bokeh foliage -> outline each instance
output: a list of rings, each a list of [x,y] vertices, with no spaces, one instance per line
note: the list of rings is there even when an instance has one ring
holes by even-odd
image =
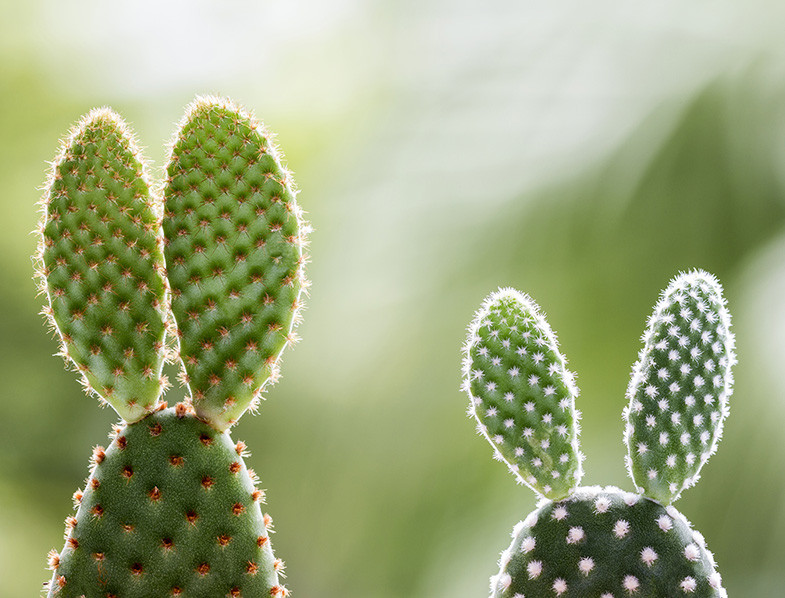
[[[625,38],[602,25],[603,11],[581,26],[577,42],[563,51],[579,63],[585,48],[606,45],[638,57],[648,51],[654,74],[630,77],[626,93],[570,92],[559,77],[535,77],[537,62],[564,47],[562,37],[544,38],[532,60],[518,63],[511,16],[526,20],[519,6],[495,18],[433,1],[411,23],[397,15],[397,4],[378,2],[365,12],[348,1],[321,30],[307,14],[308,2],[277,20],[296,42],[252,56],[244,45],[246,72],[215,78],[216,66],[199,71],[188,56],[177,55],[190,75],[144,91],[103,80],[107,67],[87,50],[109,42],[109,56],[121,52],[104,36],[67,49],[61,61],[46,32],[56,30],[44,1],[3,8],[5,40],[0,47],[0,182],[4,232],[0,237],[0,393],[0,598],[34,595],[45,578],[45,552],[61,543],[62,519],[70,510],[70,495],[85,477],[91,446],[102,443],[114,417],[83,396],[73,375],[64,371],[39,315],[30,262],[39,186],[61,135],[89,107],[109,103],[133,124],[160,168],[160,142],[170,136],[182,107],[197,91],[233,94],[277,132],[302,191],[300,199],[313,225],[310,297],[300,333],[304,341],[287,357],[281,382],[255,418],[243,418],[235,434],[255,450],[248,462],[261,476],[277,531],[276,552],[287,561],[288,585],[298,596],[385,598],[404,596],[481,597],[512,525],[532,509],[534,499],[487,457],[487,448],[464,413],[459,362],[465,327],[481,298],[500,285],[514,285],[533,295],[546,312],[581,387],[586,482],[632,487],[624,474],[621,413],[625,388],[645,321],[658,292],[677,271],[699,266],[715,273],[725,285],[738,342],[737,381],[724,441],[679,507],[706,536],[731,596],[778,596],[785,582],[785,478],[780,457],[785,449],[785,388],[770,349],[784,333],[781,298],[770,290],[783,288],[785,221],[785,94],[780,53],[749,44],[727,54],[690,27],[687,15],[679,37],[700,39],[690,47],[659,29],[646,30],[647,48],[633,39],[638,23]],[[634,108],[602,121],[582,143],[538,150],[544,135],[568,135],[573,122],[536,124],[548,97]],[[85,0],[78,5],[94,17],[77,30],[100,29],[118,16]],[[658,78],[668,67],[690,64],[691,84]],[[570,32],[569,24],[543,20],[543,30]],[[524,128],[513,117],[528,110],[534,113]],[[238,52],[227,44],[217,54],[226,60]],[[208,32],[228,42],[229,28]],[[730,19],[722,31],[737,42]],[[547,169],[531,155],[547,154]],[[212,14],[204,1],[193,12]]]

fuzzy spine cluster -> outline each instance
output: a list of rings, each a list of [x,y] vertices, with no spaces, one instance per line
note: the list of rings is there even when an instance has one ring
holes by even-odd
[[[671,503],[697,480],[699,469],[716,449],[732,388],[731,366],[735,363],[733,335],[722,289],[715,277],[698,269],[676,277],[664,292],[649,321],[638,362],[634,366],[628,393],[630,404],[625,410],[628,470],[640,494],[629,493],[614,487],[579,487],[581,459],[576,428],[573,445],[578,474],[573,484],[554,489],[529,469],[535,463],[540,469],[547,461],[538,455],[518,463],[528,447],[515,448],[538,435],[552,435],[552,415],[544,421],[539,412],[549,413],[561,388],[550,379],[550,392],[533,393],[528,386],[512,383],[522,372],[542,364],[560,375],[566,389],[574,389],[573,376],[567,373],[553,335],[535,303],[528,296],[511,289],[501,289],[487,298],[472,322],[464,352],[464,387],[470,398],[469,412],[477,418],[480,432],[491,442],[497,456],[541,496],[537,509],[515,527],[511,546],[502,553],[498,573],[491,578],[492,598],[577,597],[623,598],[630,595],[642,598],[726,598],[715,562],[702,537]],[[531,355],[534,348],[540,357],[527,362],[519,358]],[[558,469],[549,477],[561,479]],[[527,375],[542,376],[542,370]]]
[[[85,387],[115,409],[124,421],[114,430],[109,448],[96,447],[85,488],[73,495],[77,513],[67,519],[64,550],[50,554],[49,596],[127,598],[156,595],[222,597],[286,596],[289,592],[279,581],[284,564],[273,555],[269,540],[270,517],[261,511],[264,493],[256,487],[258,479],[244,464],[245,444],[232,442],[227,429],[258,399],[263,387],[277,375],[281,351],[296,340],[294,332],[307,283],[304,275],[306,228],[290,176],[264,128],[250,115],[226,99],[209,97],[192,102],[175,136],[162,189],[152,188],[145,163],[129,128],[111,109],[92,110],[72,129],[54,163],[44,193],[37,273],[48,303],[44,310],[61,343],[61,353],[80,372]],[[160,397],[167,384],[161,373],[163,362],[174,353],[167,348],[166,334],[175,339],[191,396],[171,409]]]

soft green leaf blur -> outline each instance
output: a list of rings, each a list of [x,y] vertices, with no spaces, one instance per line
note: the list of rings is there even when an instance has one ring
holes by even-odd
[[[185,104],[197,93],[225,93],[256,112],[278,135],[312,223],[312,289],[298,346],[284,357],[283,376],[256,417],[245,416],[232,434],[249,444],[275,523],[274,549],[287,563],[287,584],[298,598],[482,598],[512,526],[535,505],[531,491],[518,487],[465,416],[466,399],[460,392],[460,349],[470,317],[488,291],[511,284],[531,294],[546,312],[580,385],[586,483],[633,487],[624,472],[621,409],[644,323],[661,289],[676,272],[698,266],[716,273],[725,284],[738,343],[737,385],[723,441],[697,484],[676,505],[707,538],[732,598],[781,597],[785,581],[785,381],[785,36],[785,4],[771,0],[665,0],[657,3],[406,0],[178,0],[1,1],[0,6],[0,456],[0,598],[38,596],[49,548],[62,549],[62,521],[71,511],[71,493],[83,482],[92,445],[104,443],[115,415],[83,395],[73,374],[65,371],[44,325],[31,276],[38,191],[61,136],[90,107],[110,104],[133,125],[157,168]]]

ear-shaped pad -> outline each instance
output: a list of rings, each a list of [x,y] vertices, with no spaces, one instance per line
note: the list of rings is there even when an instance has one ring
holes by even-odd
[[[477,419],[478,429],[490,442],[499,458],[507,463],[514,475],[537,492],[551,499],[564,498],[578,486],[582,473],[582,457],[578,444],[578,414],[574,403],[578,392],[571,372],[567,371],[565,358],[559,351],[556,337],[536,304],[529,296],[508,288],[498,290],[486,299],[472,322],[464,350],[464,387],[470,398],[469,412]]]
[[[165,283],[162,274],[164,268],[159,213],[150,192],[146,168],[132,134],[120,117],[108,109],[96,109],[86,115],[70,133],[54,163],[43,199],[43,215],[38,260],[41,288],[49,298],[45,311],[61,342],[61,353],[81,373],[83,385],[107,401],[128,423],[136,421],[154,409],[162,390],[161,374],[164,352]]]
[[[735,363],[734,337],[730,329],[730,318],[720,284],[713,275],[699,269],[674,278],[664,292],[655,307],[643,337],[644,346],[633,368],[627,395],[630,402],[623,412],[626,420],[625,440],[628,448],[627,464],[629,473],[637,487],[647,496],[666,504],[674,502],[684,489],[696,484],[702,466],[716,450],[728,409],[728,400],[732,392],[731,366]]]
[[[198,98],[188,109],[172,145],[164,194],[165,204],[164,231],[166,239],[165,253],[172,294],[172,309],[177,328],[180,354],[196,413],[221,431],[229,427],[250,407],[254,406],[266,384],[278,376],[280,353],[295,339],[292,330],[297,321],[304,284],[304,226],[291,179],[267,133],[253,118],[225,99]]]

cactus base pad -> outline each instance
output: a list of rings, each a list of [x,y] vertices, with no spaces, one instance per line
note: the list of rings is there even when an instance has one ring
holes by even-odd
[[[491,591],[494,598],[538,598],[542,597],[579,598],[621,598],[631,596],[638,598],[721,598],[727,596],[703,538],[673,506],[666,507],[651,499],[612,487],[581,487],[566,499],[554,502],[546,499],[523,521],[515,527],[511,546],[502,553],[500,573],[491,579]]]
[[[50,564],[54,572],[48,596],[103,598],[148,598],[152,596],[197,596],[266,597],[287,594],[277,581],[281,562],[274,558],[268,536],[269,518],[260,511],[262,492],[255,487],[254,475],[244,464],[245,447],[195,417],[190,409],[181,404],[176,408],[160,410],[139,421],[118,428],[108,449],[95,448],[91,471],[84,490],[75,494],[78,512],[66,521],[66,544],[61,554],[52,554]]]

